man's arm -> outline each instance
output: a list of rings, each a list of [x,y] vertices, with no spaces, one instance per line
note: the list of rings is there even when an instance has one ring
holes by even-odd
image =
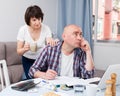
[[[34,77],[37,78],[50,79],[48,80],[53,79],[56,77],[57,73],[56,71],[49,69],[45,72],[37,71],[34,73]]]
[[[92,53],[88,51],[87,53],[86,51],[86,63],[85,67],[87,71],[90,71],[94,69],[94,64],[93,59],[91,54]]]
[[[35,62],[31,67],[29,71],[30,76],[34,78],[38,78],[49,79],[54,79],[56,77],[57,73],[56,71],[49,69],[48,69],[49,64],[48,63],[50,62],[47,62],[48,54],[47,53],[47,49],[48,51],[47,47],[45,47],[38,57]],[[42,71],[42,69],[47,69],[47,71],[45,72]],[[48,64],[48,65],[44,65],[47,64]]]
[[[86,63],[85,67],[87,71],[90,71],[94,69],[94,64],[93,59],[91,53],[91,49],[88,42],[84,39],[83,39],[81,43],[81,46],[80,46],[86,53]]]

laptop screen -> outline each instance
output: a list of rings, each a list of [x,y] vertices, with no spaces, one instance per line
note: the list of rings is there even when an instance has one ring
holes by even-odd
[[[120,64],[112,64],[114,65],[109,65],[107,69],[100,80],[98,84],[98,86],[101,90],[102,89],[106,88],[106,80],[110,80],[111,79],[111,75],[112,73],[116,73],[117,77],[116,78],[116,85],[119,85],[120,83]]]

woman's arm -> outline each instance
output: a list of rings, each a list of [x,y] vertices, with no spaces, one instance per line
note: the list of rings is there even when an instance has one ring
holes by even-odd
[[[30,45],[29,44],[18,40],[17,43],[17,52],[19,55],[23,55],[24,53],[30,49]]]

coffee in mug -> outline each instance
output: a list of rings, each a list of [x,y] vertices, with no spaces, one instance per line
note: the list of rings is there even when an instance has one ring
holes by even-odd
[[[30,43],[30,49],[32,52],[36,52],[37,50],[37,43],[33,42],[34,43]]]

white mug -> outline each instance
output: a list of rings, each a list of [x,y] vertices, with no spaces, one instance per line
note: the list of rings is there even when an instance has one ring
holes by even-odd
[[[85,94],[87,94],[84,96],[96,96],[97,91],[98,89],[98,85],[94,84],[89,84],[87,85],[86,86],[86,90]]]
[[[37,43],[35,42],[31,43],[30,44],[30,49],[32,52],[36,52],[37,50]]]

